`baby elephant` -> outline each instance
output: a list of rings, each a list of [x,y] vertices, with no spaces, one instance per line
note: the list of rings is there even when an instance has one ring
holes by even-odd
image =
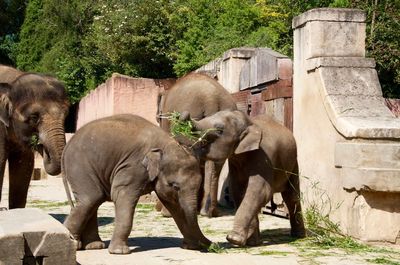
[[[211,242],[201,233],[197,220],[197,196],[202,180],[197,160],[179,145],[163,130],[140,117],[126,114],[109,117],[94,121],[84,126],[71,138],[64,151],[62,159],[62,164],[66,180],[70,183],[76,202],[64,224],[78,242],[78,249],[98,249],[106,247],[98,235],[97,214],[98,207],[105,201],[113,201],[115,208],[115,227],[109,248],[109,252],[115,254],[128,254],[130,250],[127,244],[127,240],[132,228],[134,210],[140,196],[154,190],[162,202],[170,212],[183,236],[183,248],[194,249],[207,248]],[[67,195],[69,191],[66,184]]]
[[[280,192],[288,208],[291,227],[291,235],[299,237],[305,237],[305,231],[301,209],[296,145],[295,140],[291,132],[268,116],[259,116],[252,119],[240,111],[221,111],[198,121],[194,121],[193,130],[208,131],[204,142],[194,148],[200,157],[215,161],[221,161],[228,158],[229,163],[230,185],[237,210],[234,221],[233,230],[228,234],[227,238],[232,244],[241,246],[248,245],[256,245],[260,243],[260,236],[258,214],[263,206],[271,200],[273,193]],[[182,115],[189,119],[187,112]]]

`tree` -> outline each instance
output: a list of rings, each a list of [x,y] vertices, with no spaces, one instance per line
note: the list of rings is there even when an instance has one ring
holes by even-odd
[[[19,37],[19,31],[24,19],[25,4],[25,0],[0,0],[0,64],[15,65],[16,48]]]

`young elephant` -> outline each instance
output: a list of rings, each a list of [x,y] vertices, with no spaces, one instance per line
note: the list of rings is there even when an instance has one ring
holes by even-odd
[[[175,111],[180,112],[187,111],[193,119],[199,120],[222,110],[237,110],[236,104],[230,93],[214,79],[206,75],[194,73],[191,73],[178,80],[174,86],[159,97],[158,111],[159,117]],[[217,206],[218,178],[224,162],[218,163],[208,160],[203,160],[199,162],[204,170],[203,197],[201,203],[200,215],[211,217],[218,215]],[[170,132],[170,122],[167,118],[159,119],[160,125],[165,131]],[[166,215],[165,211],[161,212]]]
[[[68,143],[64,151],[62,161],[65,177],[70,184],[76,200],[76,205],[71,211],[64,224],[79,243],[78,248],[90,249],[105,248],[98,234],[97,219],[97,208],[105,201],[113,201],[115,205],[115,228],[108,251],[115,254],[126,254],[130,252],[127,243],[128,236],[131,232],[134,210],[140,196],[155,190],[159,198],[171,213],[177,225],[184,237],[183,248],[196,249],[209,246],[210,242],[200,231],[197,220],[197,193],[201,184],[201,177],[197,160],[180,146],[163,130],[140,117],[126,114],[109,117],[94,121],[81,128]],[[66,184],[67,195],[68,189]]]
[[[229,158],[230,187],[231,187],[235,204],[238,208],[235,216],[233,230],[228,234],[227,238],[232,244],[241,246],[258,244],[260,240],[258,214],[263,206],[271,200],[273,193],[280,192],[288,208],[291,227],[292,236],[305,237],[305,232],[299,195],[299,179],[297,165],[296,143],[292,134],[288,129],[267,116],[259,116],[251,120],[243,113],[239,111],[222,111],[198,121],[194,121],[195,130],[210,130],[206,137],[207,144],[195,148],[201,157],[215,161],[219,161]]]

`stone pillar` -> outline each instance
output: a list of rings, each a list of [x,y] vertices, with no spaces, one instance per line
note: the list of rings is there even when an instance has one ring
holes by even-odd
[[[60,223],[52,217],[40,210],[31,208],[16,209],[5,211],[0,211],[0,264],[13,265],[33,264],[52,265],[76,265],[76,243],[71,238],[69,231]]]
[[[339,223],[344,233],[366,241],[382,241],[400,244],[400,167],[400,120],[393,115],[385,104],[375,67],[374,59],[365,58],[365,14],[362,10],[321,8],[308,11],[293,19],[294,37],[294,82],[293,86],[294,132],[297,143],[300,174],[307,178],[300,178],[305,207],[317,204],[323,214],[329,213],[332,220]]]

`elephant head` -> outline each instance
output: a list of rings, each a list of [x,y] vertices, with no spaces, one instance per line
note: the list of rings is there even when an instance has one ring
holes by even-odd
[[[194,150],[203,158],[215,161],[223,161],[233,154],[238,154],[259,149],[262,136],[262,132],[258,126],[252,123],[248,116],[242,112],[237,110],[234,111],[226,110],[225,111],[221,111],[198,121],[193,121],[194,125],[193,129],[196,130],[205,132],[204,141],[194,146]],[[183,116],[187,116],[184,113]]]
[[[60,173],[61,169],[61,165],[60,161],[62,152],[65,146],[64,120],[68,112],[69,103],[63,85],[56,79],[50,76],[30,73],[20,75],[15,81],[8,84],[2,84],[0,91],[0,121],[8,128],[9,136],[16,143],[28,147],[32,144],[32,139],[37,138],[39,142],[36,148],[43,156],[45,171],[52,175],[56,175]]]
[[[198,199],[197,195],[201,185],[202,179],[198,162],[193,156],[189,154],[180,146],[176,143],[167,145],[163,150],[159,149],[153,149],[148,153],[142,163],[147,169],[149,175],[150,181],[155,182],[155,190],[159,198],[170,212],[182,234],[184,237],[183,248],[192,249],[199,249],[208,247],[211,243],[203,234],[199,227],[197,219],[197,211]]]

